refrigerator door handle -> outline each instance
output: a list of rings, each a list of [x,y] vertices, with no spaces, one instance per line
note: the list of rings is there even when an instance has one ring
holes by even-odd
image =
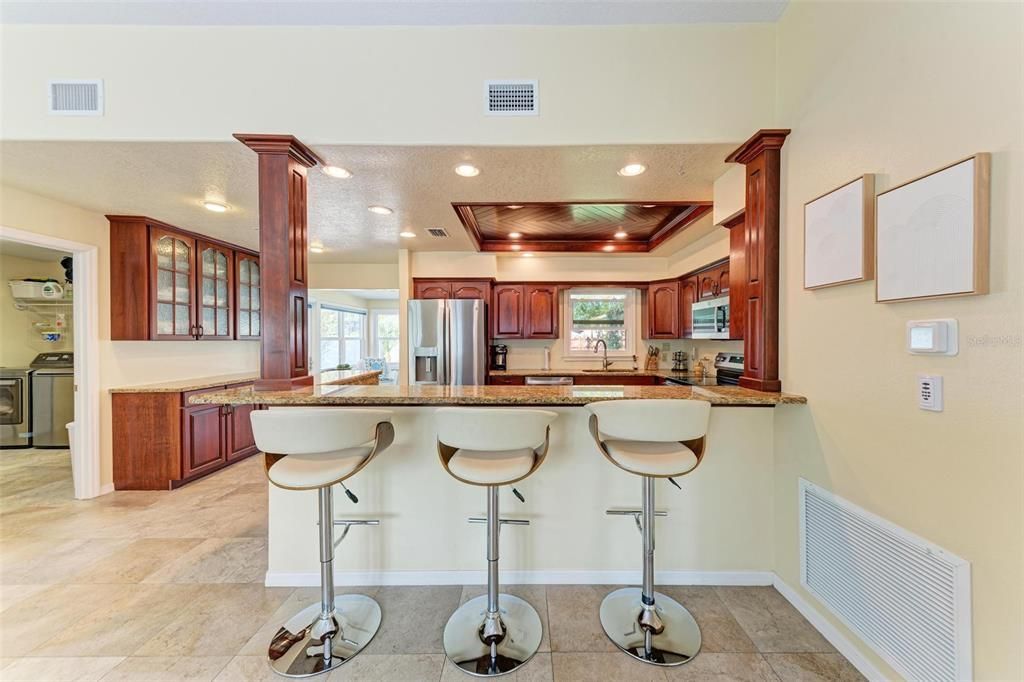
[[[439,376],[439,383],[443,385],[449,385],[452,380],[451,373],[453,360],[451,354],[451,331],[452,317],[450,303],[446,300],[443,305],[442,340],[441,356],[444,359],[443,374]]]

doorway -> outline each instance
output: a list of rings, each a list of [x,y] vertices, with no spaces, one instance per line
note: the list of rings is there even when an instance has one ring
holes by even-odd
[[[381,384],[396,383],[399,373],[401,353],[398,316],[399,294],[398,289],[311,289],[309,293],[311,304],[309,343],[311,351],[310,366],[314,374],[333,369],[381,370]]]
[[[26,464],[46,463],[54,469],[48,473],[59,478],[61,469],[70,470],[72,495],[77,499],[88,499],[103,494],[100,481],[99,414],[98,285],[98,248],[92,245],[0,226],[0,253],[4,292],[4,354],[0,361],[6,375],[24,372],[17,381],[25,390],[17,396],[9,395],[4,400],[19,400],[20,415],[15,415],[14,403],[0,405],[0,410],[21,421],[5,432],[5,448],[0,454],[17,453],[7,460],[16,467],[22,458]]]

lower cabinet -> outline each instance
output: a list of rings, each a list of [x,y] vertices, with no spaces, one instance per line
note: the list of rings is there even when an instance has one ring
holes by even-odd
[[[178,487],[252,455],[257,452],[249,417],[255,406],[203,405],[189,405],[189,398],[200,393],[242,387],[248,384],[233,384],[194,391],[173,391],[116,393],[112,394],[113,458],[114,487],[118,490],[166,490]]]

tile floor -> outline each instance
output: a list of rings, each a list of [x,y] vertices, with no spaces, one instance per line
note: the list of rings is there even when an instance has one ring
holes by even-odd
[[[1,451],[0,456],[0,680],[276,680],[265,665],[264,650],[274,630],[299,606],[317,600],[317,589],[266,588],[261,584],[266,567],[266,487],[261,460],[256,457],[174,492],[119,492],[89,501],[73,501],[67,451]],[[703,629],[702,654],[684,667],[662,669],[634,662],[613,648],[601,630],[596,609],[610,586],[557,586],[512,586],[507,589],[535,605],[546,627],[541,652],[518,673],[504,678],[507,682],[650,680],[767,681],[858,680],[863,678],[771,587],[666,587],[662,590],[688,605]],[[384,626],[367,650],[327,679],[344,680],[469,682],[470,678],[446,663],[441,644],[442,625],[459,603],[483,592],[481,586],[359,588],[382,603]]]

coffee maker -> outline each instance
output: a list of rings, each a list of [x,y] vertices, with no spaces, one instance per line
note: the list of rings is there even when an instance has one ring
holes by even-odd
[[[491,347],[491,370],[503,371],[507,369],[507,361],[508,349],[507,345],[501,344],[496,344]]]

